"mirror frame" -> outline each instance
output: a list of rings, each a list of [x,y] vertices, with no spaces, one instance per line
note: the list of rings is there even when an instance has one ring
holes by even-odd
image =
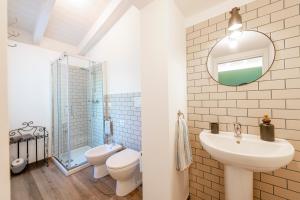
[[[253,30],[244,30],[241,32],[254,32],[259,33],[263,35],[267,38],[269,39],[272,44],[274,48],[274,55],[272,63],[270,65],[266,71],[258,78],[248,83],[243,84],[239,85],[230,85],[222,84],[215,79],[211,74],[209,71],[208,66],[208,60],[210,55],[212,51],[221,41],[227,37],[229,36],[227,35],[221,39],[216,42],[210,49],[208,53],[208,55],[206,61],[206,68],[208,73],[213,80],[217,83],[221,85],[232,87],[244,86],[245,85],[250,84],[254,82],[255,82],[261,78],[267,73],[268,73],[271,68],[273,65],[275,61],[276,55],[277,54],[275,45],[272,39],[266,34],[262,32]]]

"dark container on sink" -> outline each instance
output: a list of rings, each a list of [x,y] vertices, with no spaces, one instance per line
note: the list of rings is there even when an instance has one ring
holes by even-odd
[[[265,115],[262,121],[264,122],[260,124],[260,138],[265,141],[269,141],[271,142],[275,141],[275,136],[274,125],[270,123],[271,121],[269,117],[267,116],[269,115]]]
[[[211,133],[216,134],[220,133],[219,132],[219,123],[210,123],[210,125]]]

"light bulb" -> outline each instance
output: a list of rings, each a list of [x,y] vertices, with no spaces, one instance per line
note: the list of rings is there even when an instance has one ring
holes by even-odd
[[[231,32],[229,38],[232,39],[236,40],[240,38],[242,35],[242,31],[238,30]]]
[[[232,25],[228,28],[229,31],[233,31],[241,28],[242,26],[242,24],[237,23]]]

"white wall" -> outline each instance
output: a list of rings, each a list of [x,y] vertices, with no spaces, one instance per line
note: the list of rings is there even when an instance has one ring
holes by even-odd
[[[1,0],[0,3],[0,150],[1,154],[0,159],[0,199],[6,200],[10,200],[10,181],[9,160],[9,156],[8,133],[8,122],[7,99],[7,57],[6,59],[7,53],[7,0]]]
[[[169,128],[168,97],[168,74],[167,51],[166,42],[167,38],[166,31],[166,14],[163,10],[167,11],[166,6],[163,1],[155,0],[141,10],[141,69],[142,101],[141,114],[142,112],[142,138],[143,160],[143,200],[149,200],[158,199],[171,200],[171,196],[170,192],[171,188],[171,176],[170,159],[171,155],[169,149]]]
[[[143,198],[146,200],[158,199],[173,200],[186,200],[188,193],[188,171],[183,172],[176,172],[175,137],[175,129],[178,109],[186,114],[186,76],[185,41],[184,18],[176,6],[173,0],[155,0],[141,10],[141,59],[142,105],[142,137],[143,159]]]
[[[93,47],[86,55],[94,60],[101,62],[106,62],[107,70],[107,93],[110,94],[124,93],[139,92],[141,91],[140,84],[140,11],[134,7],[131,7],[103,38],[100,42]]]
[[[176,159],[175,155],[176,149],[175,150],[176,143],[175,132],[175,128],[177,121],[177,114],[180,109],[187,117],[187,99],[186,82],[187,84],[186,75],[186,45],[185,38],[186,36],[184,18],[181,12],[172,0],[170,1],[169,33],[170,37],[169,42],[169,53],[168,57],[169,65],[168,63],[169,71],[168,81],[169,87],[169,130],[170,150],[172,173],[171,175],[172,179],[171,181],[172,185],[172,200],[186,200],[189,193],[189,179],[188,170],[181,172],[176,172]]]
[[[57,52],[45,49],[35,46],[22,43],[17,43],[17,48],[8,48],[8,95],[9,125],[10,129],[20,128],[23,122],[33,121],[37,125],[46,126],[51,136],[52,114],[51,116],[52,109],[51,104],[52,100],[51,87],[51,63],[61,55],[61,52]],[[16,158],[15,148],[11,149],[11,158]],[[25,156],[25,147],[22,146],[23,156]],[[31,157],[30,161],[35,160],[34,154],[30,154],[34,157]],[[34,148],[30,150],[34,153]]]

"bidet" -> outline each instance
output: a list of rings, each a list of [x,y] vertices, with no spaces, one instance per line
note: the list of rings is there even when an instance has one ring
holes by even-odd
[[[85,156],[88,162],[89,163],[94,166],[94,178],[97,179],[101,178],[107,175],[108,175],[107,167],[106,167],[105,163],[107,159],[115,153],[121,150],[122,148],[122,146],[117,144],[105,144],[93,148],[85,152]]]

